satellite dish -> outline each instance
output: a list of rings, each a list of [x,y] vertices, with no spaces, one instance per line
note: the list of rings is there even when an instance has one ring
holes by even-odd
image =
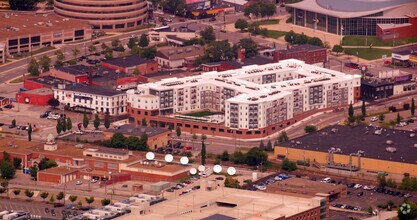
[[[183,165],[187,165],[189,161],[188,157],[184,157],[186,156],[182,157],[181,156],[180,163]]]
[[[193,175],[197,174],[197,169],[193,168],[190,169],[190,174]]]
[[[220,165],[216,165],[213,167],[213,171],[216,173],[220,173],[222,171],[222,167]]]
[[[199,165],[198,167],[198,171],[202,172],[205,171],[205,166],[203,165]]]
[[[236,174],[236,169],[234,167],[230,167],[227,169],[227,173],[232,176]]]
[[[169,163],[173,161],[173,156],[171,154],[167,154],[166,156],[165,154],[165,161]]]
[[[156,157],[155,156],[153,152],[150,152],[146,153],[146,159],[148,160],[152,160]]]

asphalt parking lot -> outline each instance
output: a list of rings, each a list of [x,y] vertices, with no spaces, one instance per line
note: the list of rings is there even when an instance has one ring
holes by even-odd
[[[51,205],[43,203],[32,201],[33,202],[19,201],[7,200],[1,199],[0,202],[0,211],[12,211],[10,210],[18,211],[22,211],[30,213],[31,216],[41,216],[42,218],[51,219],[62,219],[62,210],[64,210],[64,208],[55,208]],[[54,210],[56,216],[51,215],[51,210]],[[45,212],[45,208],[46,208],[50,209],[48,213]]]

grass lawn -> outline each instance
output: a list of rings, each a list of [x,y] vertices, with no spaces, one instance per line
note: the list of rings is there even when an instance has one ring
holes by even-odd
[[[28,52],[22,53],[19,55],[14,55],[14,58],[19,58],[31,56],[48,51],[56,49],[55,47],[49,46],[45,46],[47,47],[43,47],[37,50],[32,51],[32,53]]]
[[[283,36],[288,33],[288,32],[273,30],[267,30],[266,34],[264,35],[263,36],[271,38],[277,39]]]
[[[21,76],[19,77],[14,79],[10,81],[11,84],[22,83],[24,80],[23,76]]]
[[[363,36],[345,36],[343,39],[343,46],[367,46],[366,43],[366,38],[368,38],[367,42],[368,46],[372,43],[374,47],[375,46],[381,46],[392,47],[393,45],[393,41],[382,42],[375,36],[367,36],[369,37]],[[394,46],[397,46],[412,43],[416,43],[417,41],[417,37],[412,37],[403,39],[399,40],[396,40]]]
[[[349,53],[357,57],[357,53],[359,57],[363,59],[370,60],[378,59],[382,58],[382,55],[387,55],[387,57],[391,56],[391,50],[374,48],[371,49],[367,48],[346,48],[344,53],[351,52]]]
[[[265,20],[261,21],[253,22],[253,24],[258,25],[268,25],[279,24],[279,21],[281,20],[277,19],[272,19],[270,20]]]
[[[183,114],[187,116],[198,117],[203,117],[218,114],[213,112],[207,111],[198,111],[200,112],[195,112],[187,114]]]

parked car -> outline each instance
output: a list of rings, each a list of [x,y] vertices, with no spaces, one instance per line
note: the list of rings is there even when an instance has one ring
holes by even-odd
[[[359,68],[359,64],[351,62],[345,62],[344,65],[345,66],[350,68],[357,69]]]
[[[73,132],[76,134],[82,135],[84,132],[81,130],[77,130]]]
[[[17,126],[15,125],[9,125],[9,128],[15,128]]]
[[[328,183],[331,181],[331,178],[328,177],[323,179],[322,178],[321,182]]]
[[[373,190],[375,187],[376,186],[370,185],[369,186],[367,185],[362,188],[365,190]]]
[[[61,207],[65,206],[64,205],[63,203],[55,203],[53,204],[54,208]],[[52,209],[51,212],[53,211]]]
[[[76,185],[81,185],[83,182],[81,180],[77,180],[79,181],[76,181]]]
[[[95,183],[99,181],[97,179],[93,179],[92,178],[91,183]]]
[[[217,18],[213,17],[208,20],[210,21],[216,21],[216,19]]]
[[[9,109],[13,108],[13,105],[9,104],[7,105],[5,105],[4,108]]]
[[[181,22],[185,22],[185,19],[184,18],[180,18],[179,21]]]
[[[375,117],[373,117],[369,120],[373,122],[378,121],[378,118],[374,116]]]
[[[359,189],[363,187],[362,186],[361,184],[355,184],[353,188],[355,189]]]

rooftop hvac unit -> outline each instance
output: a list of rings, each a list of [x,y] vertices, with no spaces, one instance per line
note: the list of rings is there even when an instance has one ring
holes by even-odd
[[[392,140],[388,140],[387,139],[386,144],[390,145],[394,143],[393,142]]]
[[[389,152],[393,153],[397,151],[398,150],[394,147],[388,147],[387,146],[386,151]]]

